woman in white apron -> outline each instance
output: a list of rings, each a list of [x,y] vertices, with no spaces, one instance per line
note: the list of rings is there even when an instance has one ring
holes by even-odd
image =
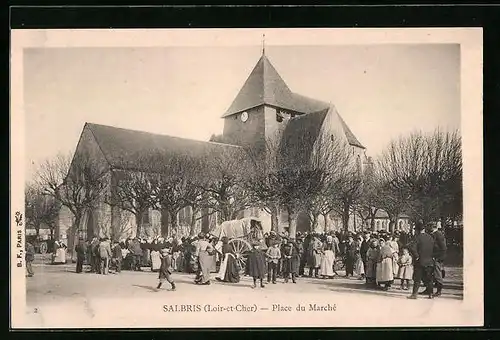
[[[333,268],[335,261],[334,246],[333,237],[329,235],[325,243],[321,252],[321,256],[320,265],[319,275],[323,278],[333,278],[334,274]]]
[[[154,240],[152,245],[150,254],[151,262],[151,271],[156,272],[160,271],[161,261],[159,245],[157,240]]]
[[[66,262],[66,247],[62,242],[56,241],[54,245],[55,249],[55,251],[53,259],[53,264],[65,264]]]

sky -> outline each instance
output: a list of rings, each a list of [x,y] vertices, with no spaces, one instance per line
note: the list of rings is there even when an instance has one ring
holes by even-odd
[[[85,122],[89,122],[201,140],[208,140],[212,134],[222,133],[223,121],[220,117],[229,106],[260,57],[262,52],[261,44],[253,46],[235,46],[139,47],[135,48],[113,47],[30,48],[24,50],[23,69],[26,157],[26,177],[31,178],[39,163],[60,153],[69,153],[74,151]],[[458,44],[429,44],[395,45],[372,44],[368,45],[266,46],[266,55],[292,91],[311,97],[333,103],[353,132],[366,148],[367,155],[376,157],[392,139],[415,130],[431,131],[438,127],[449,129],[460,129],[460,48]]]

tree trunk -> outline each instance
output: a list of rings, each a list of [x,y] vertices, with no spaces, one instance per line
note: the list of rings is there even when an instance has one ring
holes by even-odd
[[[324,231],[325,233],[329,231],[329,215],[327,214],[322,214],[322,215],[324,219]]]
[[[297,222],[298,214],[297,213],[293,211],[289,211],[288,216],[289,214],[289,237],[295,239],[296,237],[297,226]]]
[[[192,208],[192,212],[191,219],[190,223],[189,236],[192,237],[196,235],[196,225],[197,219],[196,215],[198,214],[198,210],[197,210],[194,208]]]
[[[271,210],[271,230],[277,232],[278,232],[279,226],[279,208],[277,205],[273,205],[270,210]]]
[[[177,215],[178,217],[178,212],[174,211],[170,211],[172,212],[169,212],[170,216],[170,229],[168,234],[169,238],[173,233],[177,233],[178,231],[178,222]]]
[[[37,241],[40,233],[40,226],[36,227],[35,226],[36,236]]]
[[[82,218],[83,217],[79,214],[75,214],[75,218],[72,227],[69,228],[69,233],[67,233],[67,238],[68,246],[67,244],[68,257],[73,260],[74,249],[76,245],[76,239],[78,236],[78,232]]]
[[[315,232],[316,229],[318,224],[318,215],[314,214],[312,214],[312,216],[310,226],[310,232]]]
[[[141,212],[134,214],[136,223],[136,237],[141,237],[142,229],[142,217],[143,213]]]
[[[349,225],[348,226],[349,220],[349,210],[350,204],[347,202],[345,202],[343,207],[342,216],[342,221],[343,227],[345,231],[348,231]]]
[[[390,219],[389,222],[389,231],[390,233],[394,233],[394,231],[395,227],[394,229],[396,222],[393,220],[395,219]]]

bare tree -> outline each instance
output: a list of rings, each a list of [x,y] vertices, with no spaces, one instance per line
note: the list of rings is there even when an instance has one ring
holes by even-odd
[[[105,166],[85,153],[75,154],[74,157],[60,155],[52,160],[48,160],[42,164],[37,174],[37,183],[42,189],[44,194],[51,196],[62,205],[67,207],[73,215],[73,225],[70,227],[68,241],[68,249],[72,254],[78,230],[81,226],[82,218],[86,212],[90,212],[98,206],[103,199],[109,184],[109,171]]]
[[[136,235],[141,235],[143,227],[143,215],[154,205],[154,197],[152,197],[154,176],[156,175],[155,163],[156,159],[154,159],[148,155],[138,155],[135,157],[131,157],[134,161],[120,160],[120,168],[114,168],[112,173],[113,179],[113,185],[107,198],[106,202],[113,208],[117,208],[129,212],[134,216],[136,224]]]
[[[461,139],[458,131],[446,132],[438,129],[431,133],[414,132],[408,136],[392,141],[379,160],[380,173],[385,183],[385,190],[389,199],[396,199],[405,203],[403,209],[407,211],[414,221],[419,220],[424,222],[450,219],[461,215],[462,209],[462,166]]]
[[[248,158],[243,149],[234,147],[222,149],[219,152],[206,155],[203,161],[205,168],[205,180],[201,182],[204,197],[206,198],[205,207],[214,212],[218,212],[222,221],[235,219],[240,212],[251,206],[251,201],[248,193],[243,183],[249,172],[248,167]]]
[[[304,203],[309,216],[312,230],[316,229],[319,215],[323,216],[325,223],[325,229],[329,214],[337,208],[336,199],[346,177],[347,171],[354,171],[352,165],[353,159],[349,151],[349,147],[345,141],[334,135],[320,134],[314,145],[311,160],[311,166],[318,171],[322,173],[323,178],[320,186],[315,191],[309,192]]]
[[[159,160],[160,168],[160,173],[155,177],[152,188],[155,201],[154,207],[165,211],[169,214],[170,228],[171,231],[177,231],[178,227],[177,215],[185,207],[189,206],[200,207],[199,199],[201,190],[196,179],[202,176],[200,160],[189,155],[173,154],[166,156]]]
[[[356,211],[363,221],[364,224],[369,226],[372,231],[375,231],[375,218],[377,213],[383,205],[383,193],[380,179],[378,178],[378,174],[375,168],[375,166],[370,157],[361,177],[363,178],[362,183],[361,196],[358,202]]]
[[[34,229],[35,229],[37,238],[38,238],[41,226],[44,224],[50,228],[51,236],[53,238],[56,224],[60,207],[54,197],[44,195],[42,189],[35,184],[27,184],[25,190],[25,205],[26,225]]]

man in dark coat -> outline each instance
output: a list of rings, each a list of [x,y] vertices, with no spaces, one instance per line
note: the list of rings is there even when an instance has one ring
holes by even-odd
[[[113,267],[116,273],[120,273],[121,272],[122,264],[122,249],[119,242],[115,241],[113,246],[112,249],[112,261]]]
[[[299,271],[299,276],[304,276],[305,274],[305,268],[307,264],[308,254],[308,252],[312,236],[311,235],[306,233],[302,245],[302,250],[300,262]]]
[[[247,272],[253,279],[253,284],[252,288],[256,288],[256,283],[258,278],[260,281],[260,287],[263,288],[265,287],[263,281],[263,280],[267,273],[266,264],[266,258],[264,252],[259,249],[261,243],[257,242],[252,242],[252,249],[249,253],[247,260]]]
[[[34,247],[30,242],[26,242],[25,251],[26,251],[25,256],[27,274],[28,278],[34,276],[34,272],[32,268],[32,262],[34,261],[35,257],[35,249]]]
[[[132,256],[131,258],[132,260],[132,270],[137,271],[141,271],[141,265],[143,253],[143,248],[142,250],[141,244],[138,238],[137,237],[131,241],[129,245],[129,250]]]
[[[284,283],[287,283],[291,275],[292,283],[296,283],[296,278],[298,274],[299,267],[300,261],[300,255],[298,246],[293,240],[289,240],[283,248],[283,252],[281,253],[283,261],[283,269]]]
[[[79,238],[79,242],[75,247],[75,251],[77,255],[76,272],[77,273],[81,273],[83,269],[83,266],[87,251],[87,246],[83,239]]]
[[[366,273],[367,253],[367,252],[370,247],[370,234],[365,232],[363,240],[360,247],[360,253],[364,268],[365,273]]]
[[[345,257],[346,277],[355,275],[354,274],[354,268],[355,262],[357,255],[357,251],[353,236],[350,234],[348,237],[347,241],[345,244]]]
[[[437,288],[437,292],[434,294],[434,298],[440,296],[442,292],[443,284],[444,261],[446,254],[447,249],[445,236],[438,228],[436,223],[429,225],[429,230],[428,230],[434,241],[433,255],[434,265],[433,278]],[[428,294],[428,292],[424,290],[423,294]]]
[[[409,246],[414,262],[414,273],[413,278],[414,282],[412,294],[407,298],[413,299],[417,298],[421,280],[426,286],[426,291],[429,298],[433,298],[432,292],[433,288],[433,283],[432,276],[434,268],[433,258],[434,240],[430,234],[426,233],[423,225],[420,223],[415,226],[417,234],[413,241]]]

